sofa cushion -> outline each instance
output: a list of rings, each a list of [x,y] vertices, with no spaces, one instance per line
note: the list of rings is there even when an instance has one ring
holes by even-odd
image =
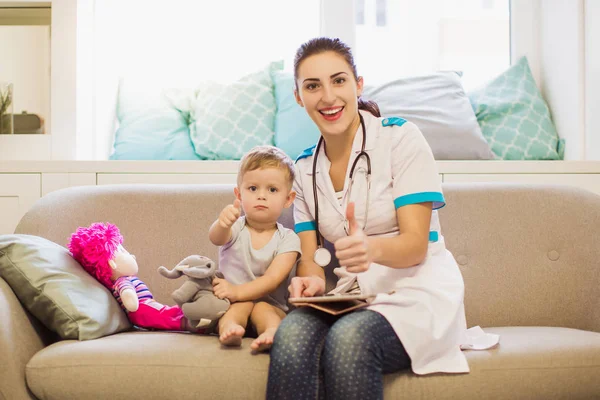
[[[63,341],[45,348],[33,357],[26,367],[27,382],[33,393],[41,399],[59,398],[64,399],[94,398],[107,390],[106,382],[121,382],[127,376],[127,384],[110,386],[111,397],[124,398],[132,393],[141,398],[176,398],[181,399],[212,398],[265,399],[269,357],[265,354],[252,355],[249,348],[250,340],[245,338],[241,348],[221,348],[216,337],[180,333],[128,332],[87,342]],[[493,393],[498,398],[515,398],[514,393],[519,393],[519,398],[535,399],[574,398],[592,398],[600,392],[600,381],[596,379],[600,371],[600,333],[562,328],[530,327],[508,327],[504,328],[485,328],[489,332],[499,334],[502,340],[498,347],[487,351],[465,351],[471,368],[471,374],[418,376],[405,372],[385,375],[385,398],[433,398],[437,399],[482,398],[484,393]],[[78,385],[65,385],[63,379],[66,375]]]
[[[253,339],[245,338],[241,348],[221,348],[217,336],[207,336],[182,333],[156,332],[127,332],[87,342],[63,341],[47,347],[35,355],[26,366],[26,377],[29,388],[39,399],[83,399],[100,398],[99,394],[104,393],[115,399],[134,397],[148,399],[265,399],[269,356],[263,353],[252,355],[249,346]],[[77,384],[65,386],[64,377]],[[108,386],[109,382],[120,382]]]
[[[483,398],[506,399],[584,399],[597,398],[600,393],[600,382],[597,378],[600,374],[600,333],[566,328],[546,327],[498,327],[485,329],[486,332],[500,335],[500,344],[493,349],[484,351],[464,351],[472,372],[458,375],[440,374],[421,377],[411,374],[404,373],[385,376],[385,398],[395,398],[400,393],[410,393],[415,398],[448,399],[479,399]]]
[[[131,328],[131,324],[112,295],[106,288],[87,273],[71,256],[67,249],[42,237],[15,234],[0,236],[0,275],[11,287],[23,305],[49,329],[57,333],[61,338],[84,340],[93,339],[125,330]]]

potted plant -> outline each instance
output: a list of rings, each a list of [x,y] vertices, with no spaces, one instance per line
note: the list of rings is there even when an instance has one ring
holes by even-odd
[[[12,84],[0,83],[0,134],[13,134],[13,114],[12,110],[13,94],[13,89]]]

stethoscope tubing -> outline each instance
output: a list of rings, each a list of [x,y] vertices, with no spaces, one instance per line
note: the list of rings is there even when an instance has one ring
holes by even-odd
[[[366,226],[368,212],[371,178],[371,162],[370,157],[365,150],[366,140],[366,127],[362,116],[359,112],[359,117],[362,130],[362,140],[361,151],[355,159],[351,167],[349,175],[350,182],[348,189],[348,197],[349,197],[352,189],[354,172],[360,158],[363,157],[366,159],[367,167],[367,199],[363,230]],[[324,240],[319,229],[319,222],[318,199],[316,180],[316,170],[318,154],[324,138],[321,136],[318,142],[314,153],[312,169],[312,181],[314,201],[315,211],[315,226],[318,249],[322,248]],[[345,227],[346,233],[350,233],[348,227]]]

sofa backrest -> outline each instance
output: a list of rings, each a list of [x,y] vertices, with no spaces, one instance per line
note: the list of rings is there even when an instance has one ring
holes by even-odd
[[[493,326],[560,326],[600,331],[600,196],[580,189],[558,186],[469,183],[443,185],[447,206],[440,210],[442,230],[447,246],[457,259],[465,280],[465,302],[468,325]],[[68,188],[51,193],[39,200],[17,225],[16,232],[41,236],[65,246],[72,232],[93,222],[110,222],[119,226],[124,237],[124,246],[137,257],[140,268],[140,276],[149,286],[157,299],[168,304],[173,304],[169,294],[182,284],[184,278],[169,280],[159,275],[156,270],[159,265],[171,267],[189,254],[202,254],[217,260],[217,248],[208,241],[208,229],[223,207],[233,201],[233,185],[106,185]],[[291,209],[281,219],[288,228],[293,225]]]

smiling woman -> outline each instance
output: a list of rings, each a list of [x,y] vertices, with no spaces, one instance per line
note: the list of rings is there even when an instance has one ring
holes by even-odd
[[[352,313],[334,317],[309,308],[294,309],[282,322],[275,335],[271,352],[267,399],[287,399],[292,392],[297,399],[319,397],[353,399],[383,399],[383,375],[411,368],[417,374],[469,372],[469,366],[459,347],[465,335],[464,284],[456,261],[446,248],[441,232],[437,210],[446,204],[432,152],[419,128],[413,123],[398,117],[383,117],[364,109],[365,103],[358,103],[364,83],[357,73],[350,47],[338,39],[319,37],[302,44],[297,51],[294,66],[297,100],[318,127],[321,135],[317,146],[309,149],[296,160],[294,215],[295,227],[301,242],[302,254],[289,287],[290,298],[321,296],[326,292],[326,271],[336,274],[335,287],[329,294],[358,293],[375,296],[368,306]],[[373,193],[373,201],[352,194],[354,176],[359,170],[365,179],[356,180],[356,193]],[[326,239],[335,249],[336,262],[329,262],[323,243]]]

